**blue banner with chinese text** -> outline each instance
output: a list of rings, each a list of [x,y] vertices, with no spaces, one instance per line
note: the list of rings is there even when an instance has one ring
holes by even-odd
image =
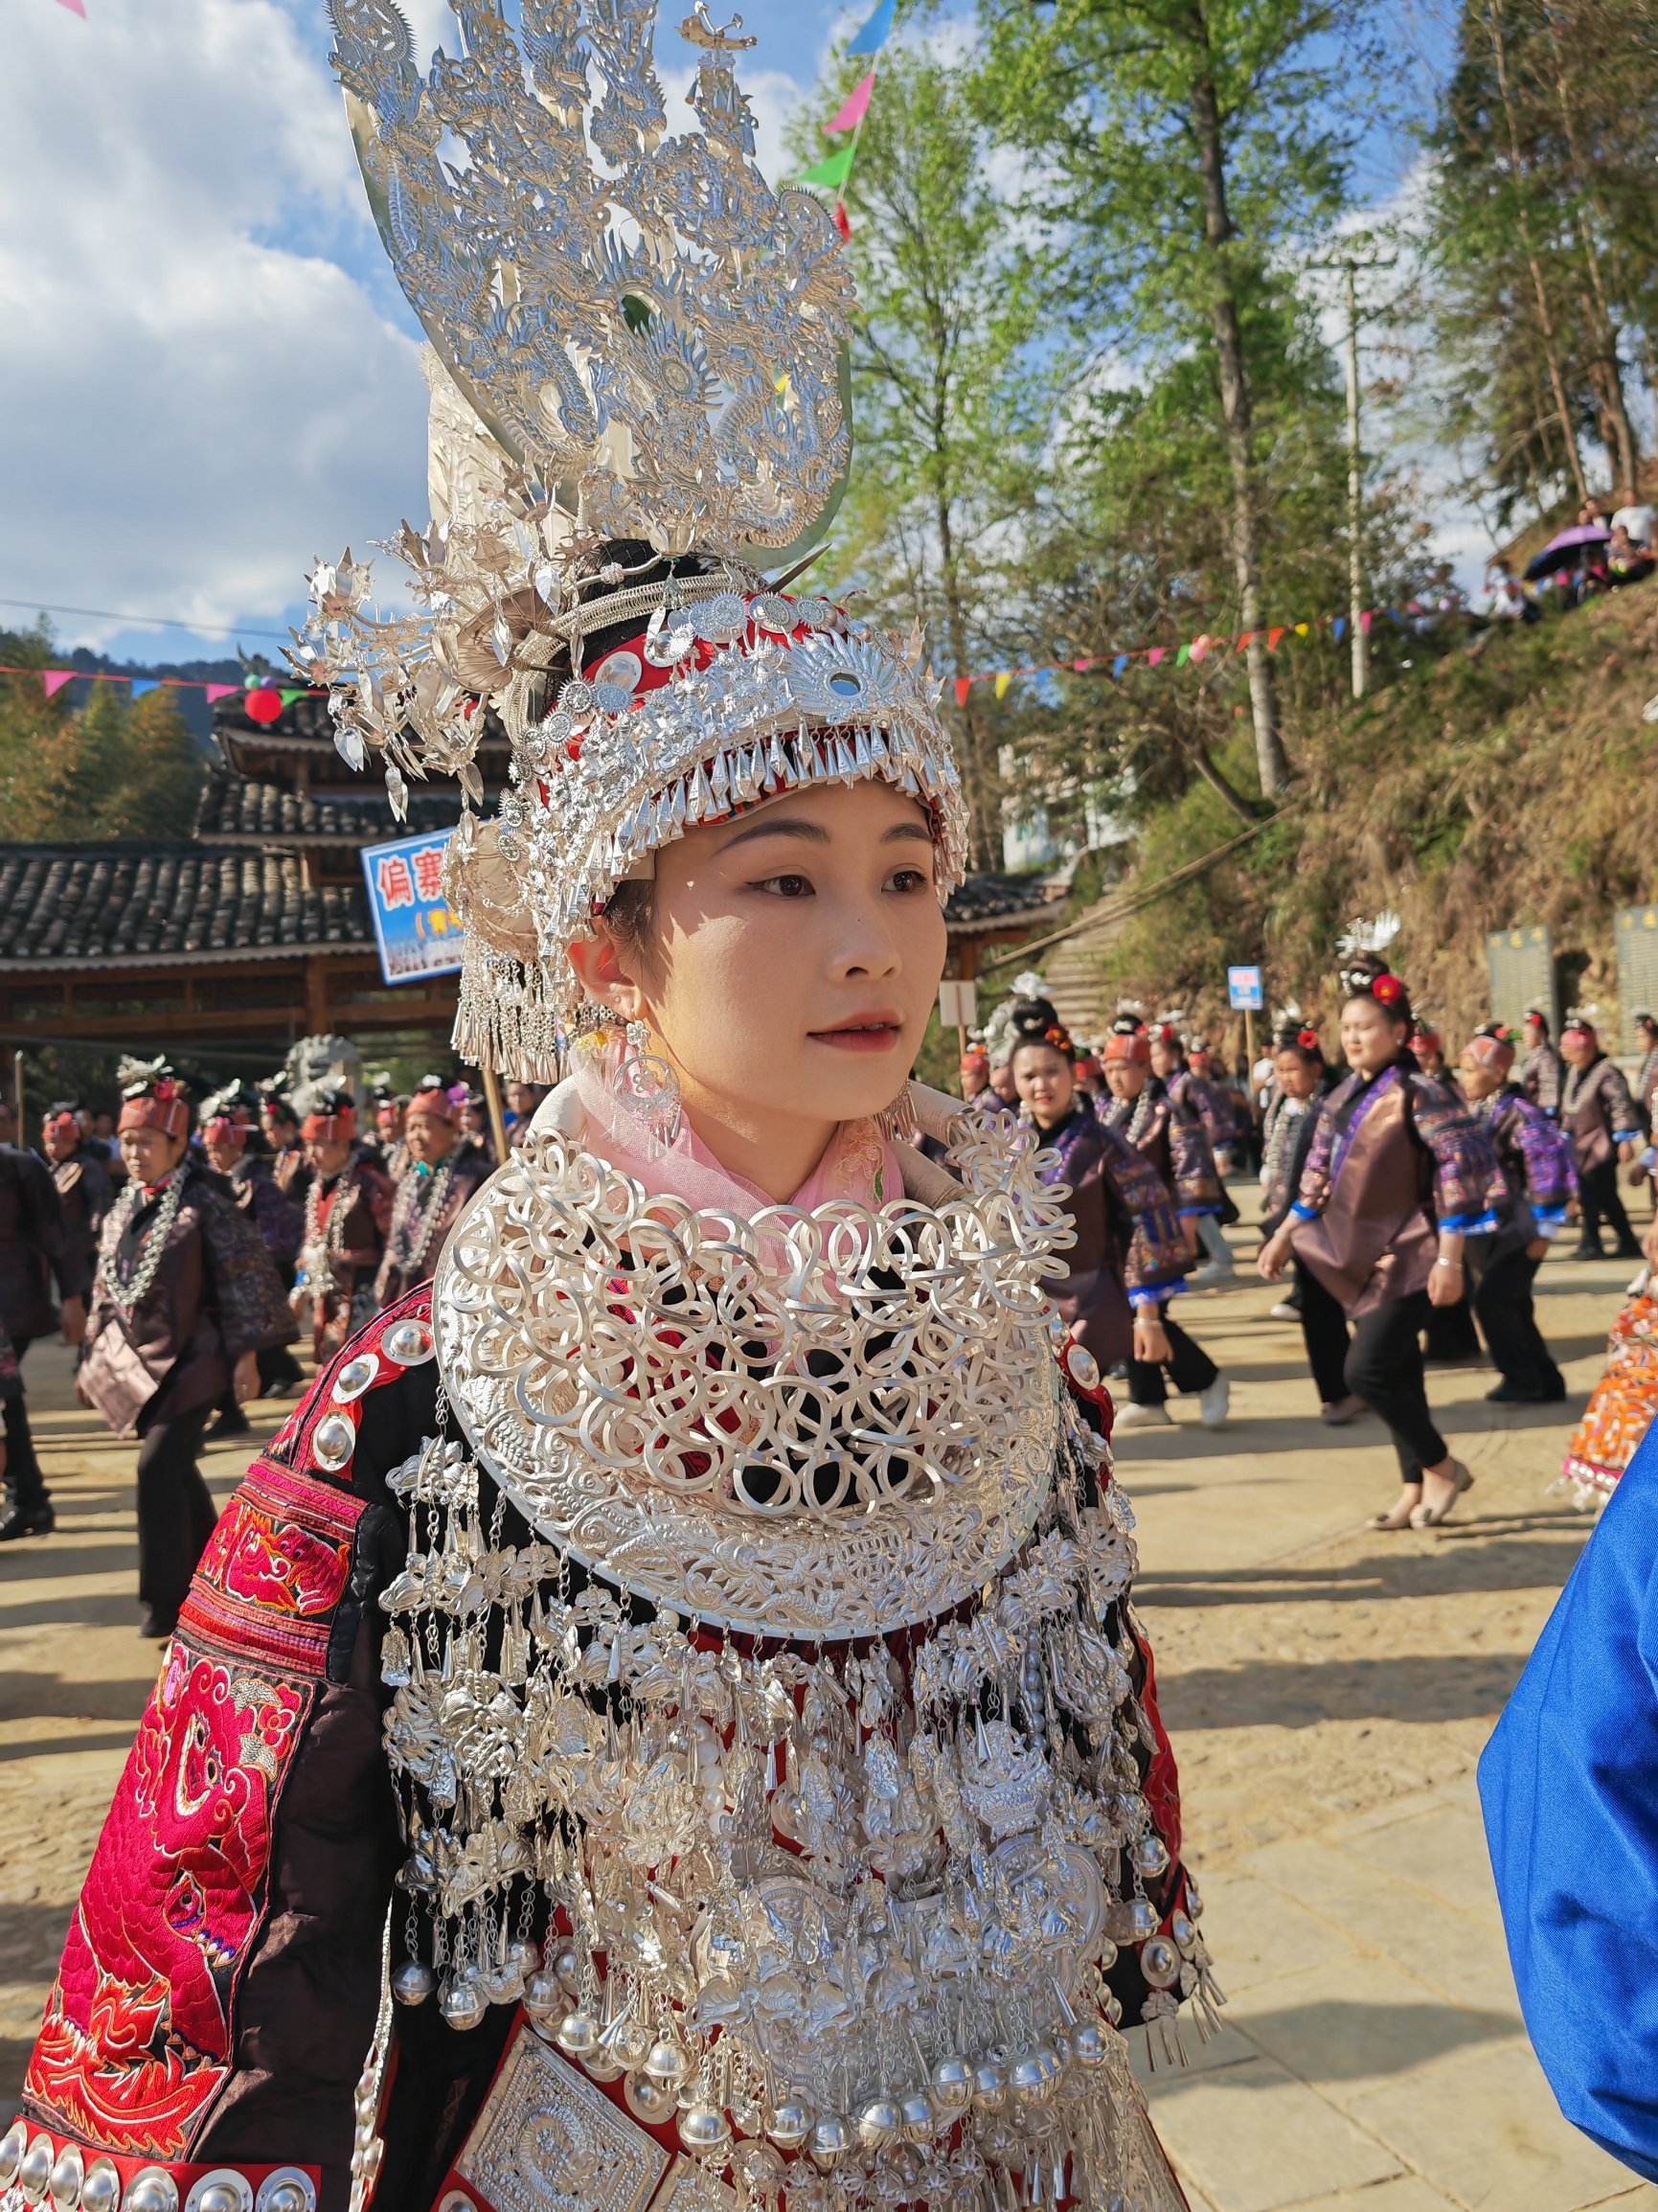
[[[461,969],[462,924],[445,901],[443,889],[443,868],[450,832],[446,832],[364,848],[361,855],[383,975],[390,986],[420,976],[455,972]]]

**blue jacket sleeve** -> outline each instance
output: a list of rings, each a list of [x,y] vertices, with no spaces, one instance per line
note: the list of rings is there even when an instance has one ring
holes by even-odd
[[[1528,2031],[1564,2115],[1610,2154],[1647,2178],[1658,2181],[1658,1429],[1645,1438],[1568,1582],[1480,1763],[1478,1783],[1511,1963]]]

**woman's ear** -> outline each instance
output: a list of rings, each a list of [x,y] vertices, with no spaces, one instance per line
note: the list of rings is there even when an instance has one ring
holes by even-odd
[[[594,936],[572,941],[568,947],[569,960],[589,1000],[608,1007],[626,1022],[643,1018],[647,1010],[646,994],[637,980],[626,972],[623,955],[602,918],[594,921]]]

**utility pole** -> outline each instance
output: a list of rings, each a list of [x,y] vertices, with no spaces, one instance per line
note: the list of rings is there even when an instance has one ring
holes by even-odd
[[[1365,697],[1368,684],[1368,640],[1363,621],[1364,575],[1362,519],[1362,459],[1358,361],[1358,309],[1356,276],[1359,270],[1391,267],[1397,262],[1397,255],[1360,259],[1347,257],[1315,262],[1310,266],[1344,271],[1347,313],[1346,354],[1349,460],[1349,517],[1350,623],[1351,637],[1351,689],[1354,699]]]

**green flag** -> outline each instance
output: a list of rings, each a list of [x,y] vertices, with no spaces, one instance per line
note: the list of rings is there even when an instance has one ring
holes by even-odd
[[[852,162],[854,148],[850,146],[799,175],[795,181],[800,184],[823,187],[839,191],[844,187]]]

